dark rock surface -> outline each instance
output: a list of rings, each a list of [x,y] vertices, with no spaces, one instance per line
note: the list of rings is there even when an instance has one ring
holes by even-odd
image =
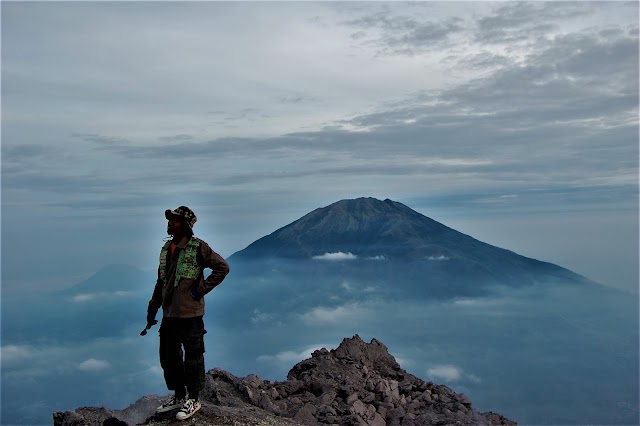
[[[284,382],[269,382],[255,375],[239,378],[221,369],[209,370],[206,385],[200,396],[204,406],[194,417],[184,423],[204,425],[334,425],[379,426],[405,425],[410,426],[435,425],[516,425],[513,421],[495,413],[479,413],[465,395],[457,393],[445,386],[423,381],[402,369],[384,345],[376,339],[367,344],[358,335],[346,339],[334,350],[321,349],[314,352],[311,357],[293,366]],[[146,396],[125,410],[111,410],[104,408],[80,408],[72,412],[54,413],[54,426],[85,425],[164,425],[177,423],[170,414],[155,415],[154,411],[162,398],[155,396]]]

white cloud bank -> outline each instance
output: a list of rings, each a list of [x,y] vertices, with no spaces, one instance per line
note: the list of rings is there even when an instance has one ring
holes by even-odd
[[[460,379],[462,375],[462,370],[455,366],[451,365],[442,365],[431,368],[427,370],[427,374],[431,377],[445,380],[450,381],[456,381]]]
[[[74,302],[80,303],[85,302],[91,301],[97,298],[98,294],[79,294],[72,297],[71,300]]]
[[[32,353],[32,349],[30,347],[22,345],[5,345],[0,348],[0,359],[4,365],[4,363],[9,363],[18,361],[23,360],[30,357]]]
[[[89,302],[98,299],[110,298],[115,297],[127,297],[133,294],[132,292],[126,291],[116,291],[112,293],[99,292],[97,293],[82,293],[75,295],[71,297],[71,301],[76,303],[80,303]]]
[[[345,252],[337,251],[339,252],[330,252],[332,253],[327,252],[322,255],[318,255],[311,257],[315,260],[340,261],[347,260],[354,260],[360,257],[350,252],[343,253]],[[387,259],[384,255],[377,255],[375,256],[369,256],[365,258],[367,260],[382,261]]]
[[[428,256],[426,259],[430,261],[445,261],[450,260],[450,258],[444,255],[441,255],[437,256]]]
[[[476,383],[480,383],[481,379],[477,376],[473,374],[466,373],[460,368],[454,365],[438,365],[427,370],[428,377],[437,380],[443,380],[449,382],[455,382],[464,380],[469,381]]]
[[[330,347],[329,345],[316,344],[306,348],[300,352],[290,351],[286,351],[280,352],[274,355],[260,355],[257,359],[257,361],[264,362],[274,362],[291,364],[292,363],[296,363],[308,358],[310,358],[312,353],[317,350]]]
[[[110,363],[104,360],[100,360],[92,358],[90,358],[79,364],[78,369],[84,371],[101,371],[111,367]]]
[[[261,311],[258,309],[254,309],[253,314],[251,318],[251,322],[253,323],[268,322],[273,320],[274,316],[271,314],[265,313]]]
[[[358,258],[358,256],[353,254],[350,252],[345,253],[340,251],[331,253],[328,252],[322,255],[313,256],[313,259],[318,260],[337,261],[350,260],[354,260]]]
[[[301,320],[308,325],[326,325],[342,323],[351,323],[368,317],[369,311],[355,303],[354,304],[350,304],[333,307],[328,307],[318,306],[305,313],[300,315]]]

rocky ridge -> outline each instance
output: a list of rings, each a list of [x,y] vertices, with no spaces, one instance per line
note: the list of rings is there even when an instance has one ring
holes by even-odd
[[[481,413],[476,410],[466,396],[455,392],[446,386],[424,381],[404,371],[383,344],[374,338],[369,344],[356,335],[346,339],[334,350],[321,349],[314,352],[311,357],[295,365],[283,382],[263,380],[255,374],[240,378],[218,368],[207,372],[205,389],[201,393],[202,409],[191,419],[183,423],[214,426],[259,425],[283,426],[288,425],[420,426],[425,425],[515,425],[516,423],[496,413]],[[80,408],[74,411],[54,413],[54,426],[83,425],[165,425],[177,423],[171,415],[155,415],[154,411],[162,398],[148,395],[126,409],[118,411],[104,408]]]

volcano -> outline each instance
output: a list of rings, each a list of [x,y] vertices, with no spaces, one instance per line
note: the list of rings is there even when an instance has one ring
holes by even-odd
[[[323,208],[318,208],[297,220],[256,241],[230,257],[230,263],[242,264],[241,270],[253,271],[267,267],[278,269],[307,270],[306,276],[336,277],[356,277],[377,282],[393,283],[394,288],[421,289],[422,293],[439,297],[481,294],[489,286],[503,286],[518,287],[529,284],[558,282],[587,283],[586,278],[560,266],[519,255],[511,251],[488,244],[446,226],[413,210],[401,203],[387,199],[383,201],[372,198],[360,198],[339,201]]]

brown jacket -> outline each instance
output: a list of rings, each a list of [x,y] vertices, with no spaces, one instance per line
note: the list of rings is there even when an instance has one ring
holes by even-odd
[[[229,267],[226,261],[218,254],[212,250],[206,242],[193,236],[183,238],[176,246],[173,257],[168,249],[169,241],[162,249],[161,258],[166,250],[166,262],[161,259],[158,271],[158,277],[151,300],[149,302],[149,312],[156,312],[162,306],[163,310],[163,317],[173,317],[184,318],[204,316],[204,296],[221,283],[229,272]],[[197,268],[199,272],[195,278],[181,277],[176,287],[175,282],[179,256],[181,251],[186,249],[190,239],[199,244],[196,252]],[[205,280],[204,275],[204,268],[211,268],[211,273]],[[194,287],[200,300],[195,300],[192,294]]]

